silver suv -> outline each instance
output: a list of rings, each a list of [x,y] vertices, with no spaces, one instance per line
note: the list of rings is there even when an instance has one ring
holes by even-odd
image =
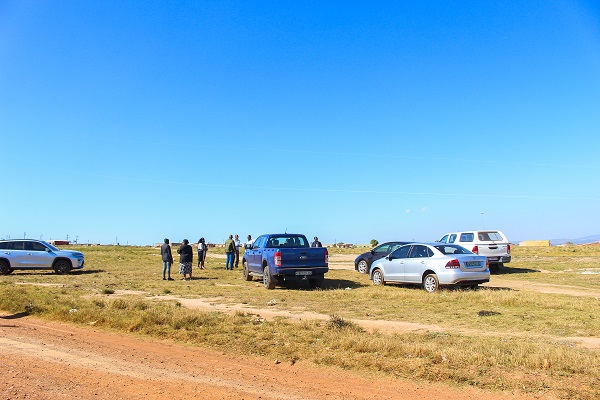
[[[17,269],[52,269],[58,274],[67,274],[73,269],[79,269],[84,267],[84,254],[78,251],[66,250],[61,250],[45,241],[26,239],[21,240],[4,240],[0,241],[0,274],[6,275]]]

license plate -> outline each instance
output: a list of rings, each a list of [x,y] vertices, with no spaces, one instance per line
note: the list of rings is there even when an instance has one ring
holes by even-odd
[[[295,275],[312,275],[312,271],[297,271],[296,270]]]
[[[497,261],[498,259],[498,257],[488,257],[488,260],[491,261]]]
[[[481,263],[477,261],[473,261],[469,262],[466,262],[466,266],[469,267],[477,267],[481,265]]]

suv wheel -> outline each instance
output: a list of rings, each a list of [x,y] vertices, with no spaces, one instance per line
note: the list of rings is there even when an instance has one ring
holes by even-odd
[[[3,260],[0,260],[0,274],[5,275],[7,275],[13,272],[13,268],[12,270],[7,262]]]
[[[58,274],[68,274],[70,271],[71,267],[69,262],[65,260],[60,260],[55,263],[54,268],[55,272]]]

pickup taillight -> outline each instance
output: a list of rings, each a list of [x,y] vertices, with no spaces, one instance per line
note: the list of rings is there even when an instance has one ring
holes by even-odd
[[[507,247],[507,253],[510,254],[510,244],[508,244]]]
[[[474,246],[472,250],[473,253],[478,254],[478,246]]]
[[[274,262],[276,266],[280,267],[282,264],[282,254],[280,251],[276,251],[274,254]]]
[[[328,251],[329,250],[325,249],[324,261],[327,266],[328,264]]]
[[[456,269],[460,268],[460,264],[458,260],[456,259],[452,259],[454,260],[448,261],[448,262],[445,266],[446,269]]]

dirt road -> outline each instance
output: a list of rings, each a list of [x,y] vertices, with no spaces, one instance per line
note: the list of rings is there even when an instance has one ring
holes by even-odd
[[[3,372],[0,387],[0,398],[6,399],[229,399],[295,400],[300,399],[479,399],[526,399],[527,397],[501,393],[489,393],[473,389],[458,389],[440,385],[423,384],[373,376],[364,376],[333,368],[317,367],[299,362],[295,364],[253,357],[235,357],[211,350],[187,347],[168,342],[151,340],[43,321],[27,317],[0,315],[0,364]]]

